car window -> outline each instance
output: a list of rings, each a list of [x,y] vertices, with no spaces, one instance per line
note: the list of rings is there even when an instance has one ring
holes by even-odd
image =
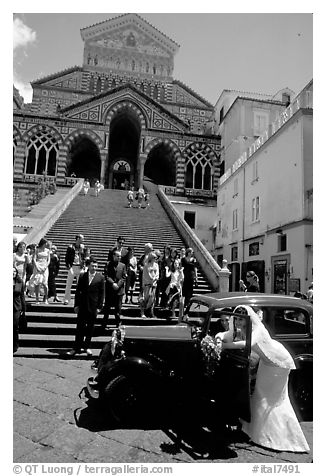
[[[192,302],[189,307],[186,314],[187,320],[188,323],[193,324],[198,326],[202,326],[205,322],[209,307],[199,302]]]
[[[307,334],[307,331],[309,323],[309,317],[305,311],[301,309],[273,309],[272,312],[274,323],[274,329],[275,335],[290,335],[288,334],[302,335]]]
[[[210,319],[209,327],[208,331],[210,335],[215,336],[217,333],[222,332],[229,330],[229,325],[230,319],[232,315],[232,312],[228,311],[226,311],[222,308],[218,309],[214,309]]]

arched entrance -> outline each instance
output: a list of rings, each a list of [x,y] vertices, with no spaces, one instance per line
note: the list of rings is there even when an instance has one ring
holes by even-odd
[[[100,179],[101,165],[100,153],[95,143],[91,140],[85,137],[80,137],[75,140],[70,149],[67,161],[67,170],[66,175],[70,177],[73,172],[78,178],[88,178],[92,186],[96,179]]]
[[[150,152],[146,161],[144,169],[144,175],[150,179],[157,184],[171,186],[175,187],[176,183],[176,161],[173,150],[169,145],[165,144],[157,144]]]
[[[128,189],[130,185],[131,175],[131,171],[130,164],[124,160],[120,159],[115,162],[113,166],[113,177],[112,188],[117,189]]]
[[[137,184],[137,163],[139,151],[139,147],[141,127],[139,122],[127,108],[118,111],[116,115],[112,120],[110,126],[109,155],[109,163],[106,178],[106,183],[109,188],[113,188],[115,184],[117,188],[125,188],[121,186],[126,180],[132,185]]]

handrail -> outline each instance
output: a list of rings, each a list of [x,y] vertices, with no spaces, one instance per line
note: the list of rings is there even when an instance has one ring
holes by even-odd
[[[185,221],[181,217],[171,202],[170,202],[162,189],[162,186],[158,186],[158,197],[163,207],[171,220],[176,226],[185,242],[187,243],[189,247],[193,248],[195,256],[201,268],[213,289],[217,291],[220,290],[220,276],[226,271],[221,268]]]
[[[24,240],[27,244],[38,243],[45,235],[52,226],[58,219],[68,206],[71,202],[79,193],[83,185],[84,179],[79,179],[75,186],[71,188],[67,194],[51,209],[47,215],[42,218],[36,226],[33,226],[32,230],[27,234]]]

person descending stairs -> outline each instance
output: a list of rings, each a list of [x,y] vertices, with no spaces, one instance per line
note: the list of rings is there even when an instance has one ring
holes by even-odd
[[[68,245],[74,241],[77,234],[82,234],[84,238],[84,243],[98,262],[98,268],[102,273],[110,250],[115,246],[117,237],[122,236],[125,241],[125,246],[132,248],[138,260],[141,256],[146,242],[151,242],[155,250],[163,250],[164,246],[168,245],[179,250],[187,245],[183,240],[163,208],[155,192],[154,185],[150,183],[150,208],[144,203],[143,208],[138,208],[136,201],[129,208],[125,190],[104,189],[98,197],[79,195],[74,199],[44,237],[55,245],[61,258],[61,264],[59,273],[56,279],[57,294],[62,300],[67,279],[67,270],[64,264],[65,253]],[[72,286],[72,300],[70,305],[64,306],[60,303],[51,304],[46,309],[34,308],[33,301],[29,301],[28,314],[29,325],[28,334],[22,336],[21,349],[28,348],[31,354],[35,348],[54,347],[61,349],[69,347],[73,341],[76,317],[73,311],[73,301],[76,284],[76,280]],[[130,321],[139,323],[140,309],[137,301],[137,305],[123,304],[122,313],[122,324]],[[199,269],[198,278],[198,283],[193,293],[203,293],[212,291],[206,279]],[[94,333],[94,346],[101,348],[108,337]],[[138,296],[139,290],[139,283],[137,278],[134,296]],[[166,324],[166,319],[158,319],[157,323]],[[150,320],[151,325],[155,322]],[[114,319],[112,315],[112,324]]]

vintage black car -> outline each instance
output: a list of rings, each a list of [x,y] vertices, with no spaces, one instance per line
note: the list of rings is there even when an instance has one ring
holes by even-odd
[[[212,293],[204,295],[194,295],[178,324],[154,326],[123,326],[118,329],[103,349],[96,367],[96,375],[88,379],[87,388],[91,397],[100,401],[113,419],[120,424],[155,416],[164,418],[189,408],[199,410],[204,422],[217,421],[224,425],[233,425],[239,418],[250,420],[249,398],[254,386],[255,376],[255,364],[250,357],[251,326],[248,318],[246,329],[246,347],[242,350],[225,350],[217,352],[214,337],[221,328],[221,314],[232,314],[235,307],[241,304],[251,305],[260,314],[272,337],[282,342],[292,355],[297,367],[290,375],[290,397],[299,417],[303,419],[312,419],[312,305],[301,299],[284,296],[254,293]]]

